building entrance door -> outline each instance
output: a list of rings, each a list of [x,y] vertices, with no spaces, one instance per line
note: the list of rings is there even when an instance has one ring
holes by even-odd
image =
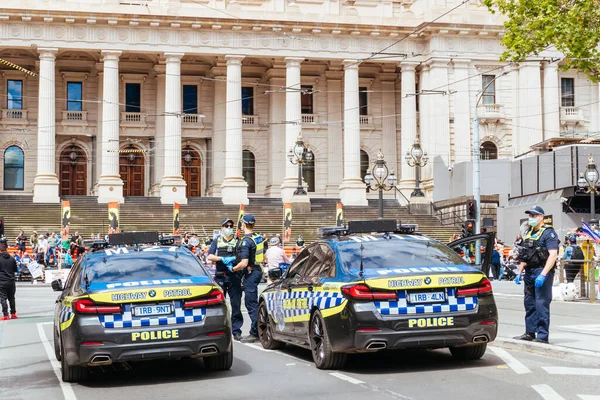
[[[77,146],[72,146],[67,148],[61,153],[60,158],[59,177],[60,175],[60,196],[83,196],[87,195],[87,158],[83,150]]]
[[[141,153],[131,152],[132,153],[121,154],[119,161],[119,169],[121,178],[123,181],[123,197],[134,196],[144,196],[144,157]]]

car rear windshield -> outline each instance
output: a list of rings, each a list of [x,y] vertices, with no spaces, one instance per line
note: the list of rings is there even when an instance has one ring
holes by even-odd
[[[465,261],[449,248],[441,243],[434,241],[415,239],[393,239],[387,240],[380,237],[377,241],[361,242],[347,241],[339,245],[342,262],[349,270],[356,270],[360,269],[361,253],[361,244],[363,248],[362,253],[363,269],[379,269],[405,267],[458,265],[464,265]]]
[[[137,281],[141,280],[178,278],[194,276],[206,276],[206,273],[197,259],[192,255],[183,251],[170,251],[159,248],[151,251],[142,251],[130,250],[125,254],[98,255],[87,260],[83,274],[92,282]]]

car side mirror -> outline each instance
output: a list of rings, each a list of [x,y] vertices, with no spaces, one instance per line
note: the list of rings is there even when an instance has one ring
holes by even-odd
[[[63,284],[61,279],[58,279],[51,282],[51,286],[54,292],[55,291],[63,291]]]
[[[268,272],[269,279],[273,281],[275,281],[281,279],[283,273],[282,268],[278,267],[276,268],[270,269]]]

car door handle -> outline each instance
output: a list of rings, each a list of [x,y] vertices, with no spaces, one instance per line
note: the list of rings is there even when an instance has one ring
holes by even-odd
[[[309,285],[308,285],[307,289],[309,292],[313,292],[314,289],[312,284],[311,284]]]
[[[287,286],[287,291],[291,293],[292,291],[292,286],[290,285]]]

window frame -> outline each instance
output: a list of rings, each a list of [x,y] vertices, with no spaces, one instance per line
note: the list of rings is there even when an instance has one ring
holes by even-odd
[[[496,80],[495,82],[496,76],[494,75],[489,75],[485,74],[487,75],[482,75],[482,86],[481,88],[482,92],[481,104],[486,105],[496,104]],[[487,101],[490,97],[492,102]]]
[[[316,192],[316,162],[314,152],[310,149],[307,150],[312,153],[313,157],[310,161],[305,161],[305,165],[303,165],[302,171],[302,175],[303,181],[307,183],[308,187],[308,193],[312,193]],[[304,174],[311,174],[307,171],[312,171],[312,180],[306,178],[308,176]],[[307,168],[307,163],[311,164],[310,168]],[[308,182],[312,181],[312,185]]]
[[[242,175],[244,179],[248,185],[248,191],[246,191],[250,194],[255,194],[256,192],[256,156],[253,151],[252,151],[248,149],[243,149],[242,154]],[[252,172],[253,178],[252,183],[253,183],[252,187],[248,182],[248,177],[246,176],[246,172],[248,169],[244,166],[244,162],[248,160],[245,156],[248,153],[252,155],[254,163]]]
[[[359,87],[359,115],[364,116],[368,116],[369,104],[369,92],[368,87],[364,86],[360,86],[362,87]],[[361,105],[363,99],[363,95],[364,97],[364,107],[362,103]]]
[[[72,81],[70,80],[66,82],[66,110],[69,111],[79,111],[83,112],[84,110],[83,106],[84,102],[83,103],[84,95],[84,88],[83,81]],[[71,84],[78,84],[80,87],[80,95],[81,99],[79,100],[69,100],[69,85]],[[80,109],[76,110],[77,109],[70,109],[69,106],[70,103],[79,103]]]
[[[314,243],[301,251],[296,258],[289,268],[286,273],[285,279],[287,280],[292,279],[292,272],[299,281],[303,276],[303,268],[305,268],[312,254],[312,250],[314,246]]]
[[[123,89],[123,98],[124,96],[123,103],[125,108],[125,112],[132,113],[140,113],[143,108],[143,81],[129,80],[124,82]],[[138,85],[140,89],[140,94],[139,109],[136,111],[128,111],[128,107],[130,107],[127,103],[127,85]]]
[[[301,114],[304,115],[311,115],[315,114],[314,87],[314,85],[310,84],[312,85],[301,85]],[[309,99],[310,112],[305,112],[303,101],[305,99]],[[310,93],[305,94],[304,91],[309,89]]]
[[[8,191],[24,191],[25,187],[25,156],[24,151],[19,145],[13,144],[5,148],[3,152],[3,164],[2,162],[3,170],[3,190]],[[11,166],[7,167],[6,159],[6,155],[8,151],[13,148],[17,148],[21,153],[22,159],[22,164],[17,167]],[[7,187],[7,170],[13,170],[17,170],[17,176],[14,187]],[[18,186],[19,181],[19,177],[18,170],[22,170],[21,177],[21,187]]]
[[[480,146],[480,160],[493,160],[498,159],[499,151],[499,146],[495,143],[493,141],[487,140],[483,142],[482,142]],[[483,145],[487,143],[491,143],[494,147],[495,149],[495,153],[489,153],[491,154],[495,154],[496,158],[489,158],[491,157],[484,158],[485,150],[484,152]]]
[[[182,84],[182,114],[192,115],[196,115],[200,114],[199,107],[199,85],[197,84],[189,84],[185,83],[187,84]],[[195,87],[196,92],[195,95],[195,112],[193,113],[186,110],[185,103],[185,88],[188,87]]]
[[[304,270],[303,277],[308,278],[330,278],[336,276],[336,255],[334,250],[327,243],[321,242],[313,244],[313,250],[308,261],[308,265],[307,270]],[[326,248],[325,254],[326,252],[325,263],[320,260],[315,260],[317,252]],[[325,265],[328,265],[327,274],[323,275],[325,271]],[[312,270],[310,269],[311,265],[318,265]]]
[[[255,115],[255,101],[254,86],[242,86],[241,91],[241,99],[240,97],[242,111],[242,115],[247,116],[251,116]],[[247,101],[249,105],[249,111],[251,111],[251,113],[244,113],[244,101]],[[245,96],[244,92],[249,90],[251,92],[251,96]]]
[[[575,96],[575,77],[560,77],[560,95],[561,107],[576,107]],[[571,81],[571,90],[572,90],[571,94],[564,94],[563,87],[563,82],[567,81]],[[565,103],[565,99],[569,103],[573,103],[569,105]]]
[[[6,79],[6,89],[7,101],[6,105],[7,109],[12,110],[25,110],[24,103],[24,99],[23,99],[25,84],[23,79],[15,79],[10,78]],[[19,100],[21,108],[11,108],[10,106],[10,102],[15,100],[10,99],[9,96],[9,86],[11,82],[20,82],[21,85],[20,90],[20,96]]]

